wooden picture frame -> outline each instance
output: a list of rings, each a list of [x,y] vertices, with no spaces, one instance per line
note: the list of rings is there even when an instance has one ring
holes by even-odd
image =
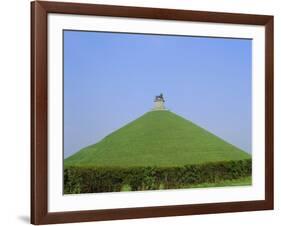
[[[273,202],[274,198],[273,193],[273,16],[224,13],[196,11],[168,9],[133,7],[71,3],[54,2],[36,1],[31,3],[31,224],[44,224],[78,222],[125,219],[155,217],[189,215],[196,214],[221,213],[243,211],[268,210],[273,209]],[[261,25],[265,27],[265,119],[265,200],[233,202],[214,203],[179,205],[142,207],[99,210],[90,210],[63,212],[49,212],[48,209],[48,57],[47,53],[48,47],[48,13],[72,14],[79,15],[114,17],[135,18],[156,19],[178,21],[188,21],[232,24],[255,25]]]

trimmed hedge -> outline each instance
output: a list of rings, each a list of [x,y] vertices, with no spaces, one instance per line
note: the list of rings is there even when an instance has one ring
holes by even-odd
[[[226,180],[237,179],[243,177],[250,176],[252,172],[252,163],[250,158],[246,160],[232,161],[193,165],[189,165],[182,167],[143,167],[123,168],[113,167],[115,168],[74,167],[66,167],[64,170],[64,194],[86,193],[113,192],[121,191],[123,186],[129,186],[132,191],[143,190],[170,189],[180,188],[189,185],[204,183],[214,183]]]

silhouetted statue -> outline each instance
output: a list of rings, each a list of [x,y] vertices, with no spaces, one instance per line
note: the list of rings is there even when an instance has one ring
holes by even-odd
[[[159,96],[155,96],[155,101],[161,101],[165,102],[162,92]]]

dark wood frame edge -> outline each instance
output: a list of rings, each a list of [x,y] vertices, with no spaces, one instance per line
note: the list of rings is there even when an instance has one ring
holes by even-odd
[[[47,163],[48,141],[47,132],[47,111],[48,107],[47,105],[48,101],[47,88],[48,83],[47,74],[47,11],[42,7],[41,2],[32,2],[31,5],[31,223],[36,224],[41,224],[41,221],[48,215],[47,200]]]
[[[265,210],[273,209],[274,196],[273,179],[273,89],[274,85],[273,80],[273,16],[224,13],[182,10],[151,8],[117,6],[54,2],[46,2],[36,1],[31,3],[31,224],[44,224],[78,222],[108,220],[173,216],[244,211]],[[219,203],[183,205],[152,207],[148,207],[82,211],[60,212],[52,213],[48,212],[48,191],[47,170],[48,130],[47,123],[48,95],[47,48],[47,13],[55,13],[108,16],[173,20],[224,23],[260,25],[265,25],[265,55],[266,103],[266,113],[265,123],[266,133],[265,137],[266,141],[265,148],[266,152],[265,159],[265,200]]]

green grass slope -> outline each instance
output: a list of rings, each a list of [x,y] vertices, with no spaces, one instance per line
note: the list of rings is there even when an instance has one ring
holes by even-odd
[[[162,167],[182,166],[190,164],[197,164],[211,162],[234,160],[251,159],[250,155],[216,136],[191,122],[169,111],[151,111],[107,136],[99,142],[83,149],[65,160],[65,166],[84,166],[107,167],[121,167],[144,166],[155,166]]]

